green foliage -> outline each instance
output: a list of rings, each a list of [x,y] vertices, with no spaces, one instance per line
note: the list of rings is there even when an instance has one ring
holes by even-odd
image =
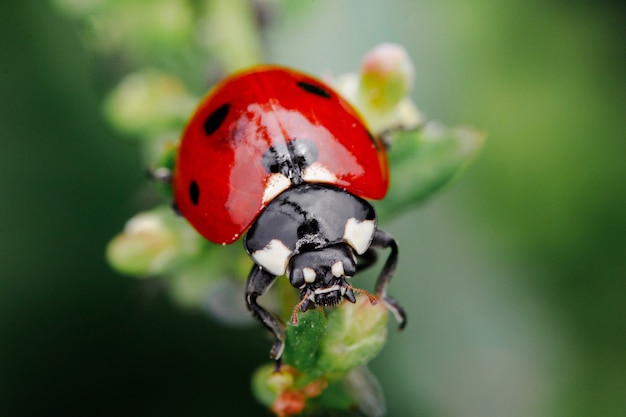
[[[366,364],[378,354],[383,347],[387,336],[387,324],[388,312],[381,301],[374,305],[365,296],[360,296],[355,304],[346,303],[340,308],[336,308],[329,313],[327,323],[327,333],[321,344],[318,367],[324,369],[326,373],[344,373],[359,366]]]
[[[318,367],[320,344],[325,338],[327,331],[327,323],[326,316],[323,310],[316,309],[303,313],[298,311],[298,325],[287,324],[286,335],[287,339],[292,341],[285,346],[283,361],[297,369],[301,372],[308,374],[315,378],[319,375]]]
[[[365,416],[380,416],[385,407],[381,389],[376,379],[367,369],[366,364],[381,351],[386,341],[388,312],[382,303],[372,304],[368,297],[359,296],[355,304],[346,303],[326,313],[322,310],[312,310],[305,313],[298,313],[298,325],[287,325],[287,342],[283,358],[285,363],[279,371],[273,371],[273,364],[262,365],[253,375],[253,390],[258,400],[269,407],[275,407],[279,404],[287,402],[286,398],[299,398],[299,411],[307,415],[315,415],[322,410],[347,410],[360,409]]]
[[[389,192],[384,200],[376,202],[377,212],[382,219],[389,217],[397,212],[411,208],[428,198],[452,181],[462,170],[481,150],[485,140],[485,134],[470,128],[449,128],[435,122],[429,122],[421,128],[408,131],[400,131],[391,134],[392,144],[389,154],[389,159],[392,181]]]

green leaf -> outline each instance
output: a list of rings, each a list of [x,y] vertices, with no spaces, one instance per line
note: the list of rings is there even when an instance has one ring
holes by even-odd
[[[347,410],[355,407],[355,401],[353,397],[346,389],[343,379],[335,379],[328,382],[327,388],[323,391],[321,395],[310,400],[311,408],[321,410]],[[323,415],[321,412],[319,415]]]
[[[344,373],[357,366],[365,365],[379,353],[386,342],[388,312],[380,300],[376,305],[372,305],[368,298],[364,296],[359,296],[356,303],[345,302],[331,311],[328,315],[326,327],[327,331],[320,347],[319,360],[319,367],[327,374]]]
[[[298,312],[298,325],[294,326],[290,324],[287,324],[285,349],[283,355],[284,362],[292,366],[301,372],[307,375],[306,381],[313,379],[319,376],[316,369],[320,345],[326,333],[326,318],[322,309],[315,309],[305,312],[307,313]]]
[[[391,169],[391,185],[388,193],[384,200],[376,203],[377,211],[381,218],[387,217],[394,213],[404,210],[429,197],[453,180],[462,169],[480,152],[485,140],[485,134],[470,128],[448,128],[433,122],[429,122],[422,129],[394,133],[392,139],[392,145],[388,155]]]

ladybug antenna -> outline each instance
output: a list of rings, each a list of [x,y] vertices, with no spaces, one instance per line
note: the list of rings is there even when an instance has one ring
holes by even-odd
[[[372,306],[378,303],[378,298],[366,290],[359,288],[354,287],[348,284],[346,284],[344,288],[348,291],[350,291],[367,296]],[[311,300],[307,297],[303,297],[295,306],[292,312],[291,318],[291,322],[293,326],[298,326],[298,319],[297,314],[300,309],[305,305],[309,304]],[[350,299],[351,302],[355,302],[353,295]]]
[[[354,287],[350,285],[347,285],[347,289],[351,290],[357,293],[362,294],[368,297],[369,300],[372,305],[376,305],[378,301],[377,297],[372,294],[369,292],[363,289]]]
[[[292,312],[292,315],[291,322],[293,326],[297,326],[298,324],[298,319],[297,314],[300,309],[300,308],[306,303],[311,301],[307,298],[302,298],[302,299],[294,308]]]

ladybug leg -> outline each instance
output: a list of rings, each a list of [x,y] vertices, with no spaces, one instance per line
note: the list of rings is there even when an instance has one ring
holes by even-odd
[[[253,316],[263,324],[268,330],[272,332],[276,339],[270,351],[270,357],[276,360],[276,370],[280,369],[280,359],[284,348],[285,334],[284,328],[275,317],[257,303],[257,298],[263,294],[271,285],[277,277],[258,266],[254,265],[248,277],[246,289],[246,299],[247,305]]]
[[[154,169],[146,169],[145,174],[148,179],[155,182],[168,185],[172,183],[173,177],[172,171],[169,168],[162,167]],[[171,201],[171,206],[173,210],[177,216],[181,216],[181,213],[177,206],[175,201]]]
[[[387,288],[395,270],[398,254],[398,245],[394,238],[389,234],[380,230],[376,230],[370,247],[385,248],[390,248],[391,251],[380,273],[376,283],[375,290],[376,295],[380,297],[383,301],[388,310],[392,312],[399,323],[399,329],[402,330],[406,324],[406,314],[404,310],[395,299],[387,295]]]

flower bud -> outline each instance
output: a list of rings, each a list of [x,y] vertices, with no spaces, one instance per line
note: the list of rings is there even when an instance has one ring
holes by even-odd
[[[359,91],[359,100],[371,108],[383,112],[393,109],[402,99],[408,95],[413,86],[415,71],[412,63],[405,49],[398,44],[381,44],[372,50],[365,56],[361,67]]]
[[[410,130],[418,126],[423,121],[423,117],[409,96],[414,80],[414,72],[413,65],[404,48],[395,44],[382,44],[375,48],[365,56],[359,74],[350,73],[341,76],[336,79],[334,84],[338,91],[355,105],[374,134],[379,135],[385,132],[396,129]]]
[[[295,416],[301,413],[304,409],[306,405],[306,399],[303,393],[299,391],[286,391],[280,394],[270,409],[275,413],[277,417],[284,417]]]
[[[168,208],[162,208],[138,214],[127,222],[123,232],[112,239],[107,248],[106,253],[109,263],[116,269],[125,274],[141,276],[160,274],[166,272],[179,262],[190,258],[198,253],[201,247],[201,238],[187,224],[176,219],[172,210]]]
[[[252,390],[256,398],[263,404],[270,407],[275,403],[280,394],[288,390],[292,389],[295,383],[295,370],[289,366],[283,365],[279,371],[274,370],[274,363],[261,366],[257,369],[253,375],[252,382]]]
[[[128,134],[140,135],[146,138],[151,138],[157,133],[174,127],[178,129],[182,126],[193,109],[197,100],[190,96],[179,79],[173,76],[153,70],[148,70],[126,76],[107,98],[105,104],[105,112],[110,122],[119,130]]]

